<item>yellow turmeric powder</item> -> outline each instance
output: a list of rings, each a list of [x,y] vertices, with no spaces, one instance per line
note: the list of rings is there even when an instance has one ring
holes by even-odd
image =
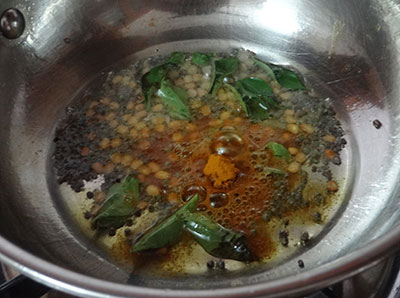
[[[209,158],[207,163],[203,171],[205,175],[210,177],[213,182],[214,186],[217,187],[226,186],[226,182],[233,180],[236,176],[238,170],[232,162],[228,158],[221,155],[212,154]]]

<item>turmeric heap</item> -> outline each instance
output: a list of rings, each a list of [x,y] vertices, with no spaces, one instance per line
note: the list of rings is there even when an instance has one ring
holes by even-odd
[[[205,175],[209,177],[212,181],[215,187],[224,187],[228,186],[229,181],[233,180],[238,172],[238,170],[232,162],[228,158],[221,155],[211,154],[209,158],[207,163],[203,171]]]

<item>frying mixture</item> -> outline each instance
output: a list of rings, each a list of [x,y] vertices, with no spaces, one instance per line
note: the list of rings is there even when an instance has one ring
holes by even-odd
[[[228,53],[173,53],[168,57],[154,57],[134,63],[127,68],[109,73],[100,91],[88,88],[67,110],[66,117],[60,122],[56,132],[53,162],[63,195],[68,198],[73,215],[84,233],[106,251],[120,265],[135,273],[180,274],[233,270],[268,262],[273,263],[293,255],[299,248],[313,245],[315,239],[336,212],[341,202],[341,177],[336,177],[334,169],[342,164],[340,153],[346,144],[343,130],[328,100],[318,99],[295,70],[262,61],[249,51],[235,50]],[[299,259],[299,267],[305,264]]]

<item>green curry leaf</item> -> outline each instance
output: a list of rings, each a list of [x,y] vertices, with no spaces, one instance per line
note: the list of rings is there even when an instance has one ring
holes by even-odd
[[[267,120],[270,116],[270,110],[279,108],[279,104],[275,100],[272,89],[268,84],[268,83],[261,79],[252,77],[250,77],[237,81],[234,85],[235,88],[241,96],[246,104],[247,108],[247,115],[251,118],[257,120]]]
[[[286,147],[278,143],[274,142],[268,142],[265,147],[272,151],[274,155],[275,156],[281,158],[291,158],[291,156]]]
[[[160,248],[167,247],[171,246],[175,244],[181,239],[183,232],[183,221],[180,215],[187,212],[193,212],[196,208],[198,201],[198,195],[196,194],[182,207],[176,212],[171,216],[150,230],[132,246],[131,251],[135,253],[147,250]]]
[[[223,58],[215,61],[216,73],[217,77],[218,76],[226,77],[234,73],[239,67],[239,62],[238,58],[234,57],[230,57],[226,58]]]
[[[204,215],[186,212],[181,215],[183,219],[185,228],[195,239],[204,250],[211,255],[219,258],[234,259],[234,260],[250,262],[256,259],[248,247],[247,241],[243,234],[232,231],[216,223]]]
[[[256,58],[253,58],[254,62],[255,65],[257,66],[266,73],[267,73],[268,76],[274,80],[276,80],[276,78],[274,72],[268,64]]]
[[[164,65],[160,65],[150,70],[150,71],[143,75],[141,80],[142,84],[142,89],[145,99],[146,110],[149,111],[151,107],[152,103],[151,100],[154,94],[158,87],[159,86],[166,75],[167,71],[167,67]]]
[[[212,87],[210,91],[214,94],[221,86],[223,84],[224,78],[232,74],[239,69],[239,61],[237,57],[227,57],[229,58],[224,58],[217,60],[214,61],[214,64],[215,76],[213,79]]]
[[[212,54],[208,54],[196,52],[192,54],[192,62],[195,64],[199,66],[204,66],[209,64],[213,61],[211,60],[213,56]]]
[[[273,97],[273,93],[272,89],[269,85],[268,83],[261,79],[253,77],[249,77],[238,81],[241,85],[242,87],[241,89],[243,93],[243,95],[250,97],[260,97],[262,98]],[[274,106],[278,107],[279,106],[275,103],[274,102]]]
[[[227,90],[233,93],[234,96],[237,101],[242,107],[246,114],[247,115],[249,115],[248,110],[246,104],[241,95],[232,85],[228,84],[224,84],[223,87]]]
[[[161,83],[160,88],[157,93],[163,101],[171,117],[177,119],[183,120],[186,119],[190,119],[191,117],[189,110],[186,104],[187,96],[185,90],[174,86],[167,80],[164,79]]]
[[[183,64],[185,60],[185,54],[181,52],[173,52],[171,55],[171,56],[167,63],[173,64],[178,66]]]
[[[151,101],[153,96],[156,91],[160,86],[162,81],[166,78],[167,73],[170,68],[174,66],[178,66],[183,64],[185,59],[185,54],[181,52],[175,52],[171,54],[171,55],[168,61],[161,65],[154,67],[150,71],[143,75],[141,80],[142,84],[142,89],[145,99],[145,103],[146,109],[148,113],[152,105]]]
[[[94,219],[94,224],[99,228],[120,228],[132,214],[139,198],[139,184],[138,179],[128,176],[119,183],[113,184],[107,193],[105,201],[101,206],[98,214]]]
[[[281,86],[288,89],[295,90],[306,90],[305,86],[299,77],[296,73],[280,66],[271,66],[274,72],[276,79]]]
[[[268,106],[262,98],[254,97],[250,98],[245,98],[245,102],[247,107],[248,115],[251,119],[263,121],[271,117],[269,112],[270,110]]]

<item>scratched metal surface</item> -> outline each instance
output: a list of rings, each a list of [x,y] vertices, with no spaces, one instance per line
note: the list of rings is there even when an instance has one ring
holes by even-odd
[[[0,251],[2,260],[35,279],[73,294],[90,297],[114,296],[217,297],[259,296],[286,297],[312,291],[356,273],[395,248],[400,239],[398,185],[400,165],[399,122],[399,89],[400,3],[392,0],[320,0],[268,0],[178,1],[90,0],[16,1],[2,0],[0,10],[15,6],[25,15],[27,27],[20,39],[11,40],[0,37],[0,135],[2,142],[0,146],[0,201]],[[118,61],[152,55],[179,50],[223,50],[238,46],[251,50],[267,60],[292,65],[299,69],[320,95],[331,98],[348,133],[347,165],[344,169],[346,176],[347,203],[315,246],[277,266],[217,279],[203,277],[174,279],[151,278],[127,285],[129,275],[116,266],[86,240],[72,224],[59,201],[48,161],[55,124],[76,92],[103,70]],[[377,118],[384,124],[380,130],[375,129],[371,122]],[[304,260],[307,268],[300,270],[297,265],[298,257]]]

